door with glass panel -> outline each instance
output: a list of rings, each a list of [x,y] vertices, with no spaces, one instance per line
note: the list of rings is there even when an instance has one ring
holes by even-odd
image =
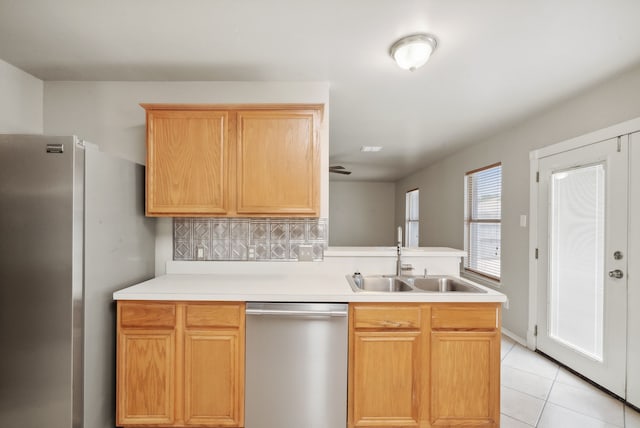
[[[538,217],[538,281],[537,348],[543,352],[620,396],[625,396],[627,295],[626,265],[627,237],[628,136],[612,139],[542,158],[539,162]]]

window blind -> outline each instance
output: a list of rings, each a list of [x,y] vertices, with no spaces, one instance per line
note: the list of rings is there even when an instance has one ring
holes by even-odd
[[[467,253],[464,265],[465,270],[496,280],[500,280],[501,272],[501,201],[502,181],[501,164],[499,163],[465,173],[465,249]]]

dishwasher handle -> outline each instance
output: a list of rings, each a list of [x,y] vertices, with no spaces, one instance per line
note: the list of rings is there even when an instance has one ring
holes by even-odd
[[[248,315],[255,315],[262,316],[260,315],[283,316],[308,317],[346,317],[349,313],[346,311],[325,311],[303,310],[293,310],[263,309],[253,309],[247,308],[245,312],[247,316]]]

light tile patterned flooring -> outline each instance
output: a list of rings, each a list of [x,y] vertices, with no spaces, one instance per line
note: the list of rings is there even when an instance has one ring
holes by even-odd
[[[640,413],[620,402],[540,355],[503,336],[502,342],[501,409],[501,428],[605,428],[613,427],[640,428]]]

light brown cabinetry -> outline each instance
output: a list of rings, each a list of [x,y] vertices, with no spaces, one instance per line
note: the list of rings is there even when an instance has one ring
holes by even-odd
[[[498,427],[500,411],[500,310],[497,304],[448,304],[432,306],[431,358],[431,420],[434,426],[475,426]]]
[[[348,427],[423,427],[474,426],[495,427],[499,425],[500,312],[498,304],[354,304],[350,305],[349,392]]]
[[[238,111],[237,116],[237,212],[241,214],[257,214],[261,213],[291,215],[318,216],[319,186],[319,147],[316,136],[316,112],[301,110],[276,110],[272,111]]]
[[[142,104],[147,112],[147,216],[319,216],[320,200],[320,151],[319,130],[322,113],[322,105],[186,105]]]
[[[194,216],[208,214],[227,214],[229,198],[228,192],[229,156],[229,113],[224,111],[188,110],[190,111],[147,110],[147,213],[154,215],[188,214]]]
[[[244,303],[127,302],[118,301],[117,404],[117,426],[137,426],[144,425],[181,427],[194,426],[219,427],[242,427],[244,423]]]

